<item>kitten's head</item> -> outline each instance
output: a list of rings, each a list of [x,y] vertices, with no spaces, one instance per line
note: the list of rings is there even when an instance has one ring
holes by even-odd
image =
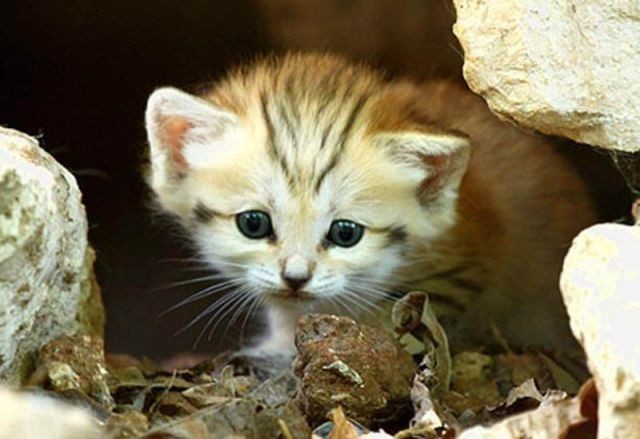
[[[395,285],[394,273],[414,256],[413,243],[427,241],[445,232],[454,223],[456,194],[468,159],[468,139],[430,126],[415,106],[417,87],[389,83],[370,70],[332,57],[307,55],[268,60],[233,74],[199,98],[171,88],[158,89],[149,99],[146,116],[151,162],[149,181],[162,207],[182,218],[193,235],[203,257],[213,267],[242,284],[245,292],[268,298],[272,303],[291,304],[336,301],[357,308],[377,300],[384,291]]]

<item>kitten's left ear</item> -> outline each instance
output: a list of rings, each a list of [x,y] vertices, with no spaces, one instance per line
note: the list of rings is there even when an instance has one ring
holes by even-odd
[[[157,90],[149,97],[145,116],[147,133],[150,149],[153,180],[166,182],[174,175],[187,172],[190,168],[206,163],[221,152],[219,147],[224,135],[237,125],[237,116],[204,100],[173,88],[162,88]]]
[[[444,194],[450,195],[456,192],[466,170],[470,154],[470,143],[468,138],[462,135],[451,133],[432,133],[417,131],[405,131],[394,133],[386,133],[376,136],[377,141],[387,148],[394,160],[414,168],[424,170],[424,175],[418,189],[418,194],[422,201],[426,202],[434,199]]]

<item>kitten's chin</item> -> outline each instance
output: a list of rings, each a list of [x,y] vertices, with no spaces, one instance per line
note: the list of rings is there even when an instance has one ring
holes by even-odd
[[[316,299],[313,295],[305,291],[292,292],[287,290],[278,290],[280,291],[271,292],[266,295],[268,302],[275,306],[293,307],[300,306],[307,306],[314,303]]]

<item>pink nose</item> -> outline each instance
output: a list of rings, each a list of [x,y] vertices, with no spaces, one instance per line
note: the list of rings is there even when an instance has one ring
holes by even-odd
[[[291,290],[296,291],[302,287],[310,280],[310,276],[298,277],[294,277],[283,274],[282,278],[284,282]]]

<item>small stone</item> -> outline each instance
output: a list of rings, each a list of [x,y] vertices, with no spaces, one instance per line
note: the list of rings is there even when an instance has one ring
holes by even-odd
[[[63,336],[47,344],[41,349],[37,362],[37,370],[34,376],[39,380],[44,380],[44,386],[53,391],[63,393],[71,390],[76,391],[89,397],[106,408],[111,408],[114,404],[107,381],[108,374],[105,363],[103,340],[86,336]]]
[[[305,315],[300,321],[296,333],[296,344],[299,353],[294,364],[294,371],[301,381],[295,401],[313,425],[323,422],[331,409],[341,406],[346,416],[365,425],[380,423],[406,416],[410,409],[410,396],[411,384],[417,368],[412,358],[399,343],[382,331],[363,325],[358,325],[353,319],[329,315]]]

